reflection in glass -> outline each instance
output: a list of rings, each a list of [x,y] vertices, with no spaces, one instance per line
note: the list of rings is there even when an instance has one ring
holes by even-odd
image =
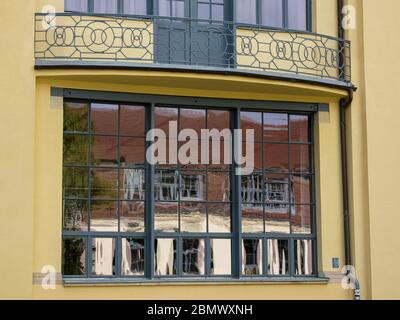
[[[84,103],[80,103],[64,102],[64,131],[79,132],[87,132],[88,128],[88,104]]]
[[[245,140],[246,134],[246,130],[254,130],[254,141],[258,142],[262,141],[262,113],[260,112],[241,112],[241,116],[240,127],[243,130],[242,135],[242,139]]]
[[[225,141],[225,134],[217,135],[219,136],[213,135],[208,142],[208,149],[208,154],[202,154],[208,161],[208,168],[211,170],[229,170],[232,162],[232,151],[233,145],[231,135],[229,132],[229,137],[227,133],[226,135],[227,139]],[[207,141],[203,141],[202,146],[207,144]],[[202,150],[207,150],[205,145]]]
[[[127,14],[142,15],[146,15],[147,13],[147,0],[124,0],[123,5],[123,13]]]
[[[288,174],[265,174],[265,192],[264,196],[265,202],[284,203],[284,204],[289,202],[289,193]]]
[[[313,240],[294,240],[295,248],[295,275],[313,275]]]
[[[183,239],[182,246],[183,244],[182,253],[182,265],[183,275],[191,275],[189,276],[204,275],[205,273],[205,243],[204,239]]]
[[[176,250],[177,244],[176,239],[162,239],[160,238],[155,240],[155,247],[154,245],[155,253],[155,273],[154,271],[155,276],[169,276],[177,274],[176,257]]]
[[[207,125],[208,129],[216,129],[220,131],[224,130],[225,129],[230,129],[230,112],[228,111],[216,110],[208,110],[207,115]]]
[[[292,233],[301,234],[311,234],[311,206],[309,205],[296,205],[292,206],[290,218],[291,218],[291,225]]]
[[[252,204],[246,203],[248,204],[241,203],[242,225],[242,233],[260,233],[264,232],[263,223],[263,204]]]
[[[118,197],[118,170],[112,169],[99,168],[97,169],[91,169],[90,173],[91,187],[91,198],[96,199],[112,199],[116,200]]]
[[[121,274],[124,276],[144,276],[145,260],[145,248],[144,239],[126,238],[122,238],[122,251],[121,256],[122,254],[121,265]]]
[[[144,166],[145,162],[145,138],[134,138],[120,137],[120,162],[122,167]]]
[[[290,29],[303,30],[307,30],[307,1],[305,0],[288,0],[288,28]]]
[[[216,172],[208,171],[208,201],[226,202],[230,201],[230,197],[231,192],[230,187],[230,172]]]
[[[145,107],[139,106],[121,105],[120,110],[120,135],[137,136],[145,136]]]
[[[178,203],[174,202],[155,202],[155,217],[154,226],[156,231],[167,232],[179,232],[178,209]]]
[[[180,199],[188,201],[201,201],[206,200],[206,196],[205,192],[206,186],[206,173],[199,171],[181,171],[180,188]]]
[[[267,249],[268,259],[267,257],[268,265],[267,269],[269,275],[273,275],[277,276],[282,275],[287,275],[289,272],[289,265],[288,244],[288,240],[269,239],[267,242]]]
[[[242,144],[242,161],[244,161],[249,158],[249,157],[252,152],[254,159],[254,167],[254,171],[261,171],[263,168],[263,147],[262,143],[253,143],[245,141]],[[249,163],[241,163],[242,166],[248,166],[253,165],[253,164]]]
[[[255,0],[235,0],[236,12],[236,21],[240,23],[256,24],[257,22],[257,1]]]
[[[98,276],[110,276],[115,275],[116,251],[116,242],[114,238],[92,238],[92,274]]]
[[[180,220],[181,232],[206,232],[206,203],[186,202],[180,202]]]
[[[63,194],[65,198],[88,198],[88,181],[89,173],[88,169],[84,168],[68,167],[63,167]]]
[[[309,118],[308,116],[300,115],[290,115],[291,137],[291,141],[296,142],[309,142]]]
[[[88,137],[84,135],[74,135],[64,134],[63,145],[63,163],[71,165],[72,164],[83,165],[87,164],[88,160]]]
[[[166,135],[166,137],[172,137],[177,138],[176,133],[172,135],[169,134],[169,123],[172,121],[178,122],[178,109],[176,108],[156,107],[154,112],[155,114],[155,127],[156,129],[160,129],[164,131]],[[161,12],[160,15],[162,15]]]
[[[206,111],[201,109],[180,109],[180,130],[187,129],[195,130],[199,139],[201,136],[201,129],[206,129]]]
[[[109,200],[93,200],[92,198],[90,205],[90,230],[100,232],[98,231],[109,232],[118,232],[118,202]]]
[[[118,162],[118,138],[109,136],[93,136],[91,142],[92,143],[91,150],[91,159],[93,165],[102,166],[117,166]]]
[[[262,243],[262,239],[243,239],[242,250],[243,254],[242,255],[242,274],[248,276],[253,276],[262,275],[263,271],[263,262]]]
[[[309,146],[307,145],[291,145],[291,170],[294,172],[310,172],[310,160],[309,162],[310,155],[309,150],[310,152]]]
[[[144,202],[122,201],[120,203],[120,232],[144,232],[145,226],[144,215],[145,217],[145,206]]]
[[[293,175],[291,180],[292,186],[292,192],[293,202],[297,204],[306,204],[310,203],[310,192],[311,180],[311,176],[305,175]]]
[[[63,201],[63,229],[66,231],[88,231],[88,200],[81,200],[67,199]]]
[[[132,169],[119,169],[120,175],[120,200],[145,200],[145,170],[130,168]]]
[[[288,144],[264,144],[264,169],[269,171],[280,172],[284,172],[288,171],[289,165]]]
[[[288,142],[288,114],[268,113],[264,113],[264,141],[269,142]]]
[[[76,238],[64,238],[62,242],[62,274],[68,276],[80,276],[85,274],[86,268],[86,240],[83,238]]]
[[[231,275],[231,239],[210,239],[211,251],[211,275]]]
[[[179,176],[178,171],[163,171],[159,170],[161,171],[156,171],[155,175],[154,190],[154,196],[155,200],[166,201],[173,201],[178,200],[178,196]]]
[[[242,203],[258,203],[263,201],[263,175],[261,174],[254,173],[250,175],[245,175],[241,176],[241,199]]]
[[[289,205],[285,204],[275,203],[265,203],[265,232],[270,233],[282,233],[286,234],[290,233],[289,209]]]
[[[105,134],[114,135],[118,134],[118,105],[107,104],[103,104],[91,103],[91,132],[95,134]]]
[[[208,224],[209,232],[226,233],[231,231],[231,203],[208,203]]]

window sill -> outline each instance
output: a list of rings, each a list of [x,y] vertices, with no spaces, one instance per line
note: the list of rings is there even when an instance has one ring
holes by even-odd
[[[63,278],[63,285],[68,287],[71,286],[130,286],[135,285],[142,286],[163,285],[170,286],[193,285],[255,285],[278,284],[282,285],[293,284],[328,284],[330,278],[322,277],[283,277],[279,278],[260,278],[238,279],[216,278],[199,279],[193,278],[173,279],[175,278],[149,280],[145,279],[108,278],[95,278],[90,279],[74,278]]]

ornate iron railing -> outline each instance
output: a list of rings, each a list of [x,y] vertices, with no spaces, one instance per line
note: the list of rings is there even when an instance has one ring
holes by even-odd
[[[111,61],[115,63],[136,65],[142,63],[159,65],[190,66],[197,66],[201,68],[215,68],[227,70],[239,70],[245,72],[257,72],[273,74],[284,74],[290,77],[306,77],[311,79],[330,80],[351,83],[351,73],[350,42],[333,37],[307,32],[269,28],[256,25],[245,25],[229,22],[202,20],[198,19],[143,16],[90,15],[69,13],[61,13],[54,16],[35,14],[35,58],[37,64],[56,63],[98,64],[103,61]]]

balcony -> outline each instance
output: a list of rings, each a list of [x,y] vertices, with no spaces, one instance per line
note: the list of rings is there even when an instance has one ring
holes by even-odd
[[[35,14],[35,68],[56,67],[93,67],[166,69],[254,75],[287,80],[293,79],[343,87],[351,87],[351,69],[350,42],[337,38],[309,32],[270,28],[257,25],[245,25],[236,23],[185,18],[179,18],[148,16],[126,16],[59,13],[50,19],[42,14]]]

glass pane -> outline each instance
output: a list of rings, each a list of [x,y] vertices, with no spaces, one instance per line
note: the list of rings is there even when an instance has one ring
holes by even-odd
[[[264,141],[269,142],[288,142],[288,114],[264,113]]]
[[[262,0],[261,3],[261,23],[264,25],[274,27],[283,27],[283,0]]]
[[[64,238],[62,242],[62,274],[69,276],[80,276],[85,274],[86,268],[86,240],[83,238]]]
[[[212,20],[219,21],[225,20],[224,19],[224,6],[222,5],[212,5]]]
[[[193,170],[197,169],[204,170],[205,168],[205,164],[202,160],[202,153],[204,149],[202,151],[202,146],[203,144],[201,140],[189,140],[191,139],[179,143],[178,160],[181,165],[182,169]]]
[[[292,201],[297,204],[307,204],[311,202],[310,199],[311,176],[303,175],[295,175],[294,177],[293,175],[291,181],[293,186],[292,193]]]
[[[231,275],[231,239],[210,239],[211,249],[211,275]]]
[[[263,271],[263,260],[262,243],[262,239],[243,239],[243,245],[242,249],[243,253],[242,262],[242,274],[248,276],[253,276],[262,275]]]
[[[116,251],[116,242],[114,238],[92,238],[92,274],[98,276],[110,276],[115,275]]]
[[[263,220],[263,204],[241,204],[242,224],[242,233],[264,233]]]
[[[206,112],[205,110],[197,109],[180,109],[180,130],[187,129],[191,129],[196,131],[198,139],[199,138],[201,137],[201,129],[206,129]]]
[[[237,0],[235,1],[236,9],[236,21],[242,23],[256,24],[257,22],[257,17],[256,13],[257,7],[257,1],[255,0]]]
[[[100,168],[98,169],[91,169],[90,173],[91,173],[90,177],[91,181],[91,198],[96,199],[109,199],[118,200],[118,170],[112,169],[108,169]]]
[[[145,213],[145,206],[144,202],[122,201],[120,203],[120,232],[144,232],[145,228],[145,219],[144,221]]]
[[[65,198],[88,198],[88,185],[89,173],[88,169],[84,168],[70,167],[63,167],[63,194]]]
[[[123,3],[123,13],[128,14],[142,15],[146,15],[147,13],[147,0],[124,0]]]
[[[88,10],[88,2],[85,0],[65,0],[65,11],[72,11],[87,12]]]
[[[107,134],[114,135],[118,134],[118,105],[107,104],[103,104],[91,103],[91,132],[97,134]]]
[[[114,232],[118,232],[118,202],[109,200],[91,200],[90,209],[90,231]]]
[[[183,239],[182,246],[183,244],[182,261],[182,265],[183,275],[191,275],[189,276],[204,275],[205,273],[205,241],[202,239]]]
[[[270,233],[282,233],[286,234],[290,233],[289,210],[289,206],[285,204],[275,203],[265,203],[265,232]]]
[[[198,171],[181,171],[180,192],[180,199],[187,201],[206,201],[206,172]]]
[[[178,209],[178,203],[174,202],[156,202],[155,205],[155,219],[154,223],[156,231],[167,232],[179,232]]]
[[[186,202],[180,202],[180,214],[181,232],[206,232],[206,203]]]
[[[120,108],[120,135],[139,136],[145,136],[145,108],[141,106],[132,106],[122,105]]]
[[[252,143],[245,141],[242,144],[242,160],[243,164],[240,165],[245,166],[250,166],[251,164],[249,161],[251,154],[253,155],[254,163],[254,170],[257,171],[261,171],[263,168],[263,144],[261,143]]]
[[[288,0],[288,26],[290,29],[305,30],[307,29],[307,0]]]
[[[81,132],[87,132],[88,128],[88,104],[81,103],[77,103],[65,102],[64,105],[64,131]]]
[[[310,139],[309,134],[309,118],[308,116],[296,115],[292,115],[290,116],[291,136],[291,141],[298,142],[309,142]]]
[[[156,142],[155,148],[157,148],[151,156],[155,156],[154,161],[156,168],[168,169],[177,168],[178,158],[178,148],[179,144],[176,138],[169,137],[171,138],[157,140]]]
[[[292,233],[301,234],[311,234],[311,206],[307,205],[294,205],[296,206],[292,206],[291,213],[291,229]]]
[[[130,167],[139,166],[143,167],[145,163],[145,138],[132,138],[120,137],[120,159],[121,167]]]
[[[263,201],[263,175],[254,173],[255,174],[245,176],[241,176],[241,199],[242,203],[259,203]]]
[[[226,233],[231,232],[231,203],[208,203],[208,214],[209,232]]]
[[[231,196],[230,183],[230,172],[218,172],[208,171],[208,201],[225,202],[230,201]]]
[[[145,200],[145,171],[138,169],[120,169],[120,200]]]
[[[254,130],[254,141],[261,142],[262,140],[262,113],[260,112],[241,112],[241,121],[240,126],[243,131],[242,132],[242,138],[244,142],[246,139],[246,130]]]
[[[159,14],[162,16],[180,17],[184,17],[184,0],[159,0]]]
[[[156,239],[155,242],[155,273],[154,271],[155,276],[169,276],[177,274],[176,257],[176,251],[177,243],[175,239]]]
[[[210,19],[210,5],[207,3],[200,3],[199,1],[198,6],[198,18],[201,19]]]
[[[284,172],[288,171],[289,165],[288,144],[264,144],[264,169],[269,171],[280,172]]]
[[[310,149],[308,145],[291,145],[291,168],[292,172],[310,172]]]
[[[289,193],[288,174],[265,174],[265,192],[264,196],[265,202],[284,203],[289,203]]]
[[[216,129],[220,131],[224,130],[225,129],[229,129],[230,131],[230,112],[228,111],[216,110],[208,110],[207,115],[207,125],[208,129]]]
[[[294,240],[295,248],[295,275],[313,275],[313,240]]]
[[[166,201],[173,201],[178,200],[179,175],[177,171],[169,171],[161,170],[155,172],[154,192],[154,196],[155,200]]]
[[[88,200],[63,200],[63,230],[68,231],[88,231]]]
[[[94,12],[97,13],[107,13],[116,14],[117,12],[117,0],[94,0]]]
[[[74,135],[64,134],[63,143],[63,164],[76,164],[83,165],[87,164],[88,160],[88,137],[83,135]]]
[[[93,136],[91,142],[92,144],[91,149],[92,165],[101,166],[118,166],[118,137],[102,136]]]
[[[176,122],[176,127],[178,124],[178,109],[176,108],[156,107],[155,110],[155,128],[158,129],[162,129],[166,135],[166,137],[172,137],[177,138],[177,131],[171,132],[171,134],[169,130],[170,122]]]
[[[145,260],[145,248],[144,239],[126,238],[122,238],[122,249],[121,270],[121,274],[125,276],[144,276]]]
[[[289,265],[288,244],[288,240],[281,240],[275,239],[273,240],[267,240],[268,267],[267,268],[269,275],[285,275],[289,274]]]
[[[229,170],[232,162],[232,141],[231,134],[226,134],[227,139],[224,139],[225,135],[213,135],[209,141],[208,154],[204,157],[208,158],[209,169],[214,170]],[[202,152],[207,149],[203,147]]]

